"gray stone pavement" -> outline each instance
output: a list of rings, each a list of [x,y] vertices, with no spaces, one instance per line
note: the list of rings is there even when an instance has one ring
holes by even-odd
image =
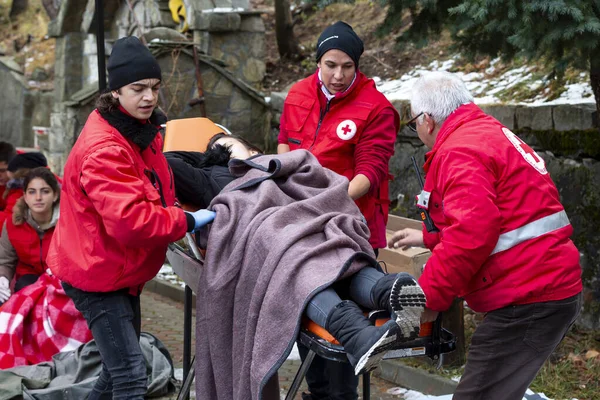
[[[170,352],[177,370],[182,368],[183,350],[183,304],[145,289],[141,297],[142,319],[142,330],[153,334],[163,342]],[[371,400],[382,400],[403,399],[403,396],[388,393],[389,390],[397,386],[380,378],[372,377],[371,382]],[[283,395],[287,391],[300,364],[298,360],[287,360],[279,371],[280,387]],[[173,394],[167,399],[175,399],[177,394]],[[202,395],[197,395],[196,399],[202,399]],[[306,389],[305,382],[300,389]],[[295,399],[300,400],[300,394]]]

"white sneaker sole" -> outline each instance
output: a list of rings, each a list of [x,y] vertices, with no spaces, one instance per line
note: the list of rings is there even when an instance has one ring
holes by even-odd
[[[400,328],[403,336],[406,340],[416,339],[419,335],[420,329],[420,319],[426,303],[426,297],[418,283],[413,277],[407,274],[401,274],[395,282],[392,288],[390,296],[390,304],[392,309],[396,315],[396,322]]]
[[[379,363],[387,352],[396,346],[398,339],[397,332],[391,332],[388,330],[359,360],[355,367],[355,375],[359,375],[377,368]]]

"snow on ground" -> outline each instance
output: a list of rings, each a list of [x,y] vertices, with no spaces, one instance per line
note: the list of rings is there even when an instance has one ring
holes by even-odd
[[[158,272],[157,277],[159,279],[184,288],[185,284],[183,280],[176,275],[172,268],[169,264],[164,264]]]
[[[431,395],[427,395],[413,390],[409,390],[404,388],[398,387],[388,389],[387,393],[394,395],[402,396],[401,398],[405,400],[452,400],[452,394],[437,396]],[[528,389],[525,395],[522,400],[551,400],[542,393],[536,393],[529,389]]]
[[[595,103],[588,74],[582,72],[577,78],[577,82],[570,83],[565,86],[565,91],[556,99],[548,101],[549,91],[548,82],[535,78],[532,72],[533,66],[523,66],[510,69],[500,74],[494,75],[496,71],[495,65],[499,62],[499,58],[490,62],[490,66],[483,72],[456,72],[463,80],[475,98],[476,104],[493,104],[502,102],[499,95],[503,92],[509,91],[516,86],[525,84],[530,91],[534,93],[539,90],[538,94],[534,98],[518,104],[541,105],[548,105],[572,103]],[[417,66],[410,72],[404,75],[400,79],[384,81],[377,77],[374,78],[378,88],[390,101],[397,100],[409,100],[412,86],[419,77],[432,71],[451,71],[454,67],[459,56],[455,56],[447,60],[431,62],[427,67]]]

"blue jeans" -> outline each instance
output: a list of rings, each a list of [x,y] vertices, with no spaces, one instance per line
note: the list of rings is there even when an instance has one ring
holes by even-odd
[[[82,314],[86,320],[96,343],[102,359],[102,369],[99,377],[88,400],[106,399],[123,400],[143,400],[147,390],[147,381],[146,362],[143,356],[139,343],[141,324],[140,297],[130,295],[127,289],[103,293],[82,291],[63,282],[63,287],[67,295],[73,300],[76,307]]]
[[[347,294],[350,299],[362,307],[371,310],[378,308],[371,295],[372,290],[376,283],[384,274],[376,269],[367,266],[349,278],[348,292]],[[307,317],[322,327],[326,326],[327,317],[334,307],[343,301],[334,288],[330,287],[315,295],[309,302],[305,312]]]

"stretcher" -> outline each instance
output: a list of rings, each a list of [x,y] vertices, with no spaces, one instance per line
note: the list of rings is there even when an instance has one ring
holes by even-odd
[[[183,364],[184,380],[177,399],[181,400],[188,399],[195,372],[194,359],[191,354],[192,310],[192,288],[197,288],[203,264],[203,257],[192,235],[188,233],[183,242],[171,243],[168,248],[167,257],[173,270],[185,283],[184,310],[184,337]],[[338,362],[349,362],[342,346],[323,328],[308,319],[303,319],[297,341],[310,350],[299,369],[285,398],[287,400],[294,399],[313,359],[317,355],[326,359]],[[205,151],[208,143],[213,136],[221,132],[230,133],[225,129],[204,118],[192,118],[167,122],[164,151]],[[390,359],[422,356],[426,356],[441,363],[443,354],[453,351],[457,347],[454,335],[442,327],[441,313],[434,323],[422,325],[420,338],[407,342],[401,349],[392,350],[385,355],[383,359]],[[369,313],[369,318],[377,325],[385,323],[390,318],[386,311],[377,311]],[[370,372],[363,374],[363,399],[370,400]]]
[[[191,356],[191,325],[192,291],[189,286],[197,287],[198,281],[203,265],[203,258],[190,234],[186,239],[187,249],[176,243],[170,244],[167,254],[168,259],[174,272],[186,282],[186,290],[184,310],[184,381],[177,400],[188,399],[194,375],[193,360]],[[326,359],[338,362],[349,362],[343,348],[331,334],[315,323],[307,319],[303,319],[300,332],[297,341],[309,349],[309,353],[302,363],[297,372],[285,399],[290,400],[294,399],[313,359],[317,355]],[[393,359],[422,356],[426,356],[441,363],[443,354],[448,353],[455,350],[456,342],[454,335],[442,327],[442,318],[440,314],[434,323],[422,324],[420,336],[416,339],[405,343],[402,348],[389,351],[383,359]],[[374,311],[369,314],[369,318],[377,325],[384,324],[389,318],[387,311]],[[370,400],[370,374],[366,372],[363,376],[363,399]]]

